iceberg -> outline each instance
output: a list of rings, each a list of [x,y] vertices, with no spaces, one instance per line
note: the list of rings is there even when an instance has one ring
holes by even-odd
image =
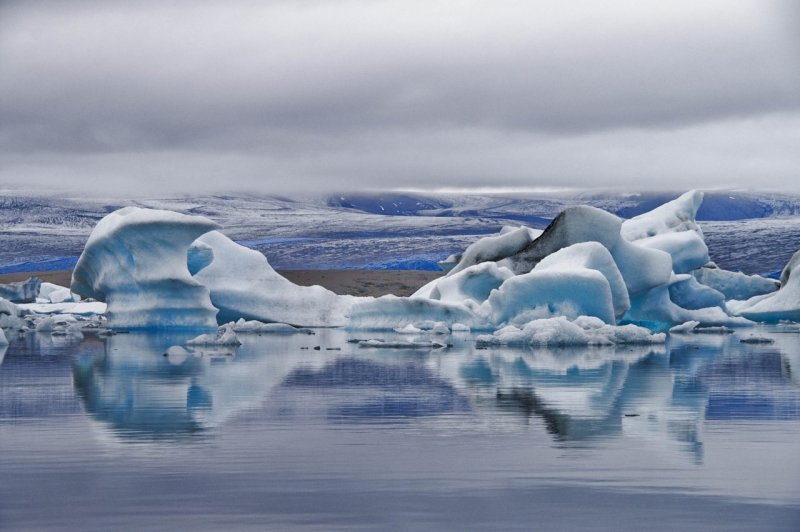
[[[320,327],[343,326],[347,324],[347,316],[352,306],[364,298],[338,295],[320,286],[303,287],[294,284],[276,272],[262,253],[237,244],[218,231],[212,231],[197,239],[189,250],[188,257],[194,258],[194,267],[200,268],[197,257],[202,257],[206,265],[195,272],[194,281],[210,291],[210,301],[219,311],[217,319],[221,324],[241,319],[283,323],[298,327]]]
[[[577,206],[568,208],[561,212],[542,233],[539,237],[517,252],[500,257],[502,265],[511,269],[514,273],[519,274],[530,272],[536,264],[544,258],[561,249],[577,243],[594,241],[598,242],[611,251],[620,239],[620,232],[621,220],[616,216],[603,210],[588,206]]]
[[[664,251],[637,246],[622,238],[621,229],[623,222],[619,217],[597,208],[586,206],[578,206],[566,209],[558,215],[542,234],[523,249],[516,253],[498,260],[498,265],[507,267],[516,274],[523,274],[531,271],[540,261],[562,249],[579,243],[594,242],[601,244],[610,252],[622,276],[630,295],[639,293],[668,282],[672,269],[672,258]]]
[[[0,298],[7,300],[13,303],[29,303],[34,302],[39,295],[39,292],[42,281],[37,277],[32,277],[24,281],[14,282],[6,284],[0,284]]]
[[[542,233],[526,227],[506,227],[498,234],[478,239],[460,255],[447,259],[454,267],[409,297],[362,298],[340,295],[319,286],[297,286],[276,272],[263,254],[233,242],[208,219],[164,211],[128,207],[110,214],[95,227],[73,274],[72,292],[107,303],[108,325],[114,328],[213,327],[224,324],[235,337],[235,332],[278,333],[305,332],[301,327],[347,327],[351,329],[394,330],[403,334],[447,334],[459,330],[506,331],[496,338],[524,338],[523,343],[537,343],[551,333],[583,343],[636,343],[642,325],[660,331],[692,320],[704,326],[749,325],[751,314],[766,319],[792,319],[791,308],[797,308],[795,261],[786,266],[784,287],[775,293],[776,283],[762,278],[713,269],[696,215],[704,194],[693,190],[649,212],[628,220],[589,206],[572,207],[562,211]],[[70,291],[48,284],[41,292],[43,301],[67,301]],[[31,310],[46,312],[60,305],[42,304]],[[530,324],[544,320],[553,327],[544,330]],[[743,294],[756,296],[743,301],[733,298]],[[220,340],[212,334],[205,341]]]
[[[203,217],[186,215],[169,211],[126,207],[104,217],[93,230],[73,272],[71,290],[79,295],[106,302],[108,323],[111,328],[143,329],[154,328],[209,328],[218,326],[215,318],[217,311],[212,305],[208,289],[191,277],[187,264],[187,253],[192,242],[201,235],[217,228],[217,224]]]
[[[727,304],[732,313],[754,321],[775,323],[782,320],[793,321],[800,321],[800,249],[791,258],[782,271],[780,289],[775,292],[757,296],[744,301],[729,301]]]

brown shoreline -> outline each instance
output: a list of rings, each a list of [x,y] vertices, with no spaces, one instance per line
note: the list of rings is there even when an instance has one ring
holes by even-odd
[[[278,272],[294,283],[303,286],[320,285],[336,293],[360,296],[379,296],[389,294],[404,296],[410,295],[426,283],[442,275],[442,272],[407,270],[282,270]],[[72,270],[61,270],[59,271],[33,272],[21,272],[0,274],[0,283],[23,281],[34,275],[45,281],[69,287]]]

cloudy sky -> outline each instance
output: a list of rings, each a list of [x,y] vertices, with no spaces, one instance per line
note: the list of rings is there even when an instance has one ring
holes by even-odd
[[[305,1],[76,1],[0,2],[0,186],[66,187],[108,193],[208,190],[252,190],[272,192],[397,188],[550,187],[650,188],[725,187],[800,190],[800,10],[793,1],[555,1],[547,2],[403,0]]]

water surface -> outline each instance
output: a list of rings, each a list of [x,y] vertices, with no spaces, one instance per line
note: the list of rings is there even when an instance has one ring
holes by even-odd
[[[712,530],[800,530],[800,334],[795,326],[758,328],[757,333],[775,339],[772,345],[743,345],[738,339],[753,334],[673,336],[665,346],[612,349],[476,349],[470,335],[448,337],[453,348],[438,350],[368,349],[347,342],[354,337],[389,338],[393,335],[320,330],[313,336],[247,335],[240,349],[164,355],[166,349],[187,339],[182,335],[122,334],[105,339],[61,337],[32,333],[11,341],[0,367],[0,529],[256,529],[479,529]]]

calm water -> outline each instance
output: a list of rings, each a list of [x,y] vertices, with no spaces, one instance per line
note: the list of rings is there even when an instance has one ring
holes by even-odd
[[[102,530],[139,529],[428,529],[765,530],[800,530],[800,332],[785,325],[757,330],[775,339],[772,345],[744,345],[737,335],[694,335],[671,339],[667,347],[620,349],[476,349],[469,335],[453,337],[453,348],[439,351],[367,349],[348,343],[349,334],[339,330],[319,330],[316,336],[246,336],[234,355],[223,352],[164,356],[165,349],[186,337],[137,334],[75,339],[31,333],[12,342],[0,364],[0,528]]]

